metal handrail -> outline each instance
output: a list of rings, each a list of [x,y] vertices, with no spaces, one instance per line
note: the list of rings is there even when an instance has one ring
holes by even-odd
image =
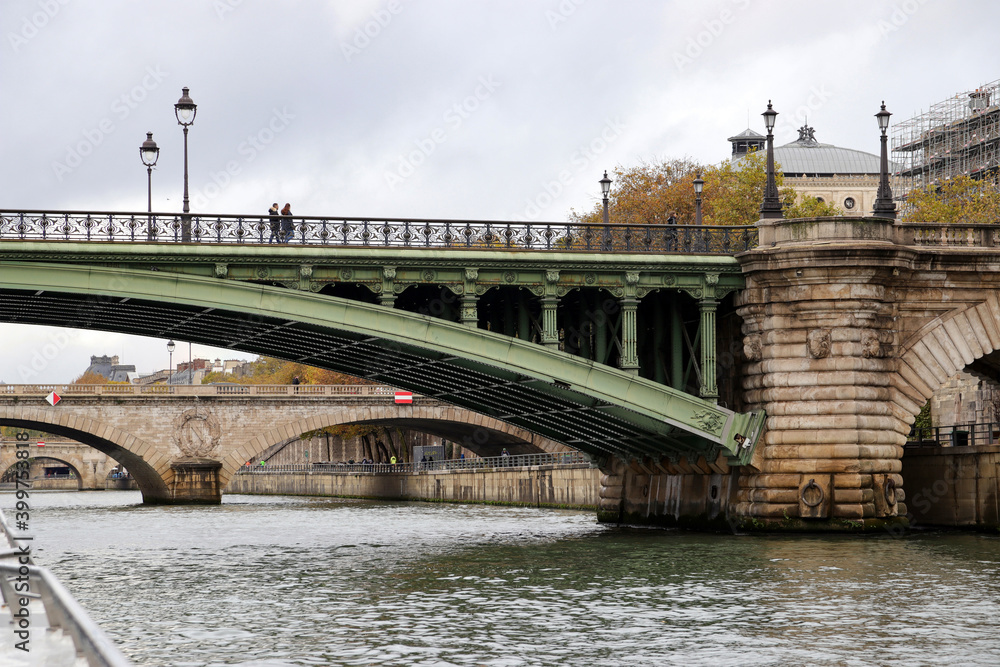
[[[401,248],[472,249],[490,250],[716,254],[732,254],[756,247],[758,238],[756,226],[709,226],[646,224],[596,224],[444,219],[424,219],[299,216],[274,219],[267,215],[202,215],[170,213],[24,210],[20,211],[0,211],[0,240],[19,240],[262,245],[291,245]],[[272,224],[290,223],[283,229],[272,234]]]
[[[16,563],[4,562],[0,557],[0,593],[13,615],[21,610],[21,599],[41,599],[50,628],[60,628],[70,636],[77,651],[92,667],[131,667],[131,663],[104,632],[89,616],[86,611],[46,567],[35,565],[30,555],[23,558],[17,548],[19,539],[10,528],[2,511],[0,511],[0,526],[13,552],[3,554],[3,558],[16,558]],[[8,576],[26,576],[30,585],[37,583],[37,593],[15,592],[9,584]],[[19,561],[22,557],[28,564]]]
[[[991,422],[983,423],[969,423],[944,426],[919,428],[913,426],[907,438],[907,445],[916,446],[932,444],[938,446],[986,446],[996,444],[1000,435],[1000,423]]]
[[[588,464],[593,465],[591,459],[587,454],[577,451],[554,453],[539,453],[501,456],[398,463],[341,463],[319,462],[308,464],[279,464],[259,463],[242,466],[235,474],[264,474],[297,473],[311,474],[346,473],[395,474],[462,470],[482,472],[511,467],[525,467],[547,465],[555,466]]]

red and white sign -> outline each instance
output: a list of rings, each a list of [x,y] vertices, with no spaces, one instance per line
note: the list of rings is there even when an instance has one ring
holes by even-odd
[[[46,398],[47,402],[52,406],[54,406],[62,399],[55,392],[51,392]]]
[[[412,404],[413,400],[412,392],[398,391],[395,394],[395,404]]]
[[[45,441],[40,440],[36,442],[36,445],[39,447],[44,447],[45,445]]]

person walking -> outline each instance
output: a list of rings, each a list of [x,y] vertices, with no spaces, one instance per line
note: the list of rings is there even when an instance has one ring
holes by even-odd
[[[268,212],[269,218],[270,236],[269,234],[268,243],[276,243],[281,241],[281,233],[280,229],[281,225],[281,219],[278,204],[274,202]]]
[[[292,214],[290,208],[290,203],[286,203],[281,210],[281,243],[287,243],[291,240],[293,233],[293,223]]]

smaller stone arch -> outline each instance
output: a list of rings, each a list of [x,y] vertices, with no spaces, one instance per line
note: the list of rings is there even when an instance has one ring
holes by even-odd
[[[175,474],[168,460],[149,443],[110,425],[68,412],[53,412],[28,406],[15,405],[0,408],[0,426],[9,426],[41,431],[73,440],[90,446],[106,454],[123,465],[129,470],[143,495],[143,501],[147,503],[171,502],[171,484]]]
[[[901,347],[893,388],[893,401],[899,408],[899,417],[911,425],[915,416],[938,388],[967,366],[1000,348],[1000,303],[994,294],[987,300],[967,308],[950,312],[926,324]]]
[[[511,424],[452,405],[429,402],[425,404],[373,406],[358,406],[353,409],[317,415],[283,424],[255,436],[229,454],[224,461],[220,475],[220,488],[225,488],[235,473],[248,460],[252,460],[272,446],[302,433],[327,427],[354,424],[383,424],[404,426],[421,430],[430,429],[453,436],[460,431],[457,427],[466,427],[472,435],[468,448],[480,455],[497,455],[505,445],[514,453],[556,452],[569,450],[566,446]],[[484,432],[493,436],[482,442],[474,435],[478,432]],[[488,448],[492,441],[495,452]],[[451,430],[440,425],[451,425]],[[433,430],[425,431],[436,434]]]
[[[86,467],[82,461],[73,457],[62,456],[45,453],[42,456],[37,454],[31,458],[32,461],[49,460],[58,462],[64,464],[72,470],[76,480],[77,490],[81,490],[93,487],[86,484],[92,484],[93,480],[85,480]],[[13,452],[13,447],[10,447],[11,452],[5,451],[0,458],[0,479],[6,479],[8,475],[19,461]],[[9,448],[5,445],[4,450]]]

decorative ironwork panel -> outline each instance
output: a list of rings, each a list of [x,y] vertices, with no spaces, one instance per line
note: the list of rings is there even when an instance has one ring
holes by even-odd
[[[757,242],[756,227],[700,227],[681,225],[621,225],[487,221],[343,218],[300,216],[282,219],[286,232],[271,234],[271,216],[207,215],[147,213],[21,211],[0,213],[0,240],[42,240],[120,242],[189,243],[254,245],[264,244],[412,248],[565,251],[589,252],[731,254],[754,248]],[[955,230],[949,243],[969,243],[973,235]]]

